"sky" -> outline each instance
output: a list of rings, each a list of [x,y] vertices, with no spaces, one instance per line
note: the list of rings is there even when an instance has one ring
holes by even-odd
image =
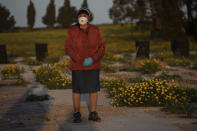
[[[16,22],[15,26],[22,27],[26,27],[27,25],[26,17],[27,11],[27,7],[29,4],[29,0],[0,0],[1,5],[2,5],[9,9],[10,12],[14,17],[16,21]],[[111,8],[113,0],[88,0],[88,4],[89,8],[93,13],[94,15],[94,19],[92,22],[92,24],[97,24],[112,23],[112,21],[109,17],[109,8]],[[38,27],[46,27],[42,22],[42,17],[45,15],[47,6],[48,5],[50,0],[32,0],[32,1],[34,4],[36,11],[36,15],[35,28]],[[70,0],[72,6],[74,6],[78,9],[80,8],[83,1],[84,0]],[[65,0],[55,0],[56,10],[56,17],[58,14],[58,9],[63,5],[64,1]]]

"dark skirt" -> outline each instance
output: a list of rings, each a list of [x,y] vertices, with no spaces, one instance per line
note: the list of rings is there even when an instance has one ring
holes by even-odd
[[[100,69],[94,69],[92,70],[72,70],[72,92],[75,93],[88,93],[100,91],[100,82],[99,77]]]

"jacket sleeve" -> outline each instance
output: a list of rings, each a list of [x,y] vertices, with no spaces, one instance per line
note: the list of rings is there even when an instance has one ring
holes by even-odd
[[[92,57],[93,60],[93,64],[100,60],[101,60],[105,53],[105,46],[101,36],[101,35],[99,28],[97,33],[98,41],[98,45],[99,43],[98,48],[97,50]]]
[[[78,55],[76,51],[77,50],[74,50],[72,45],[73,43],[72,35],[70,29],[68,29],[66,38],[65,43],[65,54],[69,55],[71,59],[75,62],[79,64],[82,64],[84,60],[83,59],[83,58]]]

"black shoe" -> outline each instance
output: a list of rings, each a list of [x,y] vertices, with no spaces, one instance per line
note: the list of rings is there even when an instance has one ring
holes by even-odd
[[[101,120],[101,118],[99,117],[97,112],[95,110],[94,112],[90,112],[89,115],[88,120],[100,122]]]
[[[80,123],[82,121],[81,118],[81,113],[79,112],[75,112],[73,115],[73,121],[71,122],[76,123]]]

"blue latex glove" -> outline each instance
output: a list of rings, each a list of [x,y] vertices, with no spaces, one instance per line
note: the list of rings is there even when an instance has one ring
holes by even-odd
[[[87,58],[86,57],[83,63],[83,66],[88,66],[92,65],[93,61],[94,60],[90,57]]]

